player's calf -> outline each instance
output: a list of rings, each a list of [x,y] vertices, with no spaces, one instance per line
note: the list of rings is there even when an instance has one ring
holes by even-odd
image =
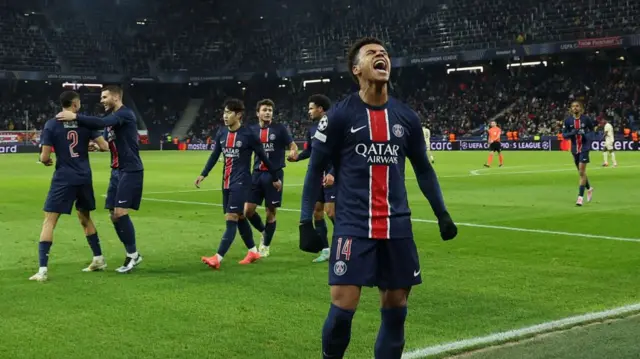
[[[116,207],[112,214],[112,220],[118,236],[120,240],[123,244],[127,253],[123,265],[115,270],[119,273],[130,273],[142,260],[142,256],[137,252],[135,228],[128,213],[128,209]]]
[[[45,212],[44,215],[44,219],[40,236],[40,240],[38,245],[39,261],[39,271],[28,279],[30,280],[42,282],[48,280],[48,268],[49,254],[53,240],[53,233],[60,215],[59,213]]]
[[[381,324],[375,346],[375,358],[381,358],[400,359],[401,357],[405,342],[404,330],[407,313],[407,301],[410,289],[399,289],[395,290],[380,290],[381,308]]]
[[[259,248],[260,253],[265,253],[270,252],[270,245],[274,236],[276,228],[276,208],[269,205],[266,209],[267,218],[267,222],[265,226],[264,235]]]
[[[361,287],[350,285],[333,285],[331,288],[331,295],[332,301],[331,306],[323,327],[322,338],[323,358],[343,358],[350,341],[352,320],[358,305],[361,291]]]
[[[93,258],[89,266],[83,269],[84,272],[100,271],[106,269],[107,265],[104,259],[97,231],[88,211],[78,210],[78,216],[80,223],[83,228],[87,241],[93,253]]]

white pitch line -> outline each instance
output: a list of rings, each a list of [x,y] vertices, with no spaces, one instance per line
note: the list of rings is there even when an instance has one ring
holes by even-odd
[[[630,314],[640,311],[640,303],[633,304],[599,312],[593,312],[582,315],[565,318],[515,330],[496,333],[486,336],[473,338],[419,349],[408,352],[403,355],[401,359],[411,359],[424,358],[428,356],[445,354],[445,353],[470,349],[477,347],[487,347],[491,345],[515,340],[521,338],[568,328],[574,326]]]
[[[480,228],[501,230],[532,233],[545,234],[576,237],[598,239],[612,240],[630,242],[640,242],[640,238],[634,238],[618,237],[598,235],[580,233],[534,229],[523,228],[491,225],[478,224],[461,222],[456,222],[456,226],[467,227]],[[177,200],[166,199],[148,198],[144,197],[143,200],[147,201],[194,205],[202,205],[207,206],[222,207],[221,204],[206,202],[201,202]],[[428,223],[433,223],[437,224],[437,220],[431,220],[415,218],[411,218],[413,222]],[[301,212],[298,209],[278,208],[279,211],[292,212]]]
[[[199,192],[218,191],[222,189],[220,188],[216,188],[214,189],[202,189],[180,190],[167,191],[149,192],[145,192],[145,194],[163,194],[184,193]],[[283,185],[283,187],[301,187],[304,185],[302,184],[286,184],[288,185]]]
[[[511,171],[499,169],[496,169],[491,172],[483,172],[486,171],[491,171],[490,169],[486,169],[470,170],[468,174],[460,175],[448,175],[438,176],[438,178],[461,178],[483,176],[499,175],[501,176],[508,175],[531,174],[549,173],[562,172],[577,172],[577,170],[574,166],[569,168],[541,170],[514,171]],[[614,170],[607,167],[595,167],[593,168],[589,168],[588,171],[589,172],[596,170]],[[619,166],[616,168],[635,168],[640,167],[640,165],[630,165],[626,166]]]
[[[491,171],[491,169],[484,169],[470,170],[468,174],[454,175],[448,175],[438,176],[438,178],[464,178],[482,176],[501,175],[499,176],[508,175],[531,174],[575,171],[577,171],[575,168],[571,167],[570,168],[539,170],[517,171],[511,171],[499,169],[492,172],[485,172],[487,171]],[[216,188],[214,189],[201,189],[179,190],[163,191],[145,192],[145,194],[164,194],[183,193],[202,192],[217,191],[222,189]],[[304,184],[288,184],[283,187],[302,187]],[[627,166],[620,166],[617,168],[633,168],[640,167],[640,165],[631,165]],[[596,167],[589,170],[589,171],[606,169],[602,167]],[[527,167],[525,166],[515,166],[513,167],[509,167],[507,169]],[[416,177],[406,177],[405,180],[414,180]]]

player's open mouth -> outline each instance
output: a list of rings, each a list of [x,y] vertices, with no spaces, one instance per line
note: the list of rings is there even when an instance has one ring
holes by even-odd
[[[387,68],[388,70],[388,65],[385,59],[378,59],[373,62],[373,67],[375,71],[382,74],[386,74],[388,73]]]

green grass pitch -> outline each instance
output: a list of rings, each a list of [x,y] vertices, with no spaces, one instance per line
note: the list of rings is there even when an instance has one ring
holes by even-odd
[[[139,212],[133,214],[139,249],[146,259],[132,275],[119,275],[113,271],[124,259],[124,251],[108,219],[108,212],[99,208],[93,215],[110,269],[100,273],[81,273],[81,269],[91,260],[91,253],[75,216],[63,216],[57,228],[50,257],[49,282],[41,284],[26,280],[37,271],[37,243],[42,221],[42,207],[53,169],[36,164],[36,155],[0,155],[0,358],[298,358],[320,357],[320,332],[329,304],[326,264],[311,264],[312,255],[299,252],[297,234],[298,212],[306,162],[287,166],[283,207],[292,211],[280,211],[270,257],[248,267],[237,264],[246,251],[239,236],[217,273],[200,262],[200,256],[214,254],[224,227],[220,189],[220,166],[216,167],[199,192],[192,185],[209,155],[204,152],[144,152],[145,176],[145,199]],[[504,331],[580,314],[639,302],[640,242],[615,240],[610,237],[638,238],[637,220],[640,210],[637,195],[640,160],[637,153],[618,152],[619,168],[600,168],[600,155],[594,152],[589,170],[595,200],[581,208],[574,207],[579,179],[567,152],[506,152],[504,168],[482,169],[487,153],[474,152],[436,153],[436,168],[452,219],[463,224],[455,241],[441,242],[436,225],[425,221],[412,223],[420,255],[424,283],[413,291],[409,301],[406,350]],[[352,340],[346,358],[371,358],[379,321],[377,290],[366,289],[354,321]],[[102,207],[109,177],[108,154],[91,154],[98,208]],[[412,179],[407,179],[410,205],[415,219],[434,220],[433,213]],[[589,237],[548,233],[563,232],[594,235]],[[525,232],[491,226],[531,229]]]

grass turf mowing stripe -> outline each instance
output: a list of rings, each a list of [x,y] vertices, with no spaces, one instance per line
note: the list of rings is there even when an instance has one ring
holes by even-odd
[[[534,233],[576,237],[585,238],[611,240],[630,242],[640,242],[640,238],[632,238],[597,235],[582,233],[555,231],[523,228],[503,226],[477,224],[473,223],[456,222],[456,226],[479,228],[492,229],[510,231]],[[143,200],[147,201],[194,205],[199,205],[221,207],[223,206],[221,204],[206,202],[184,201],[180,200],[162,199],[144,197]],[[437,221],[424,219],[412,218],[412,222],[429,223],[437,223]],[[292,212],[301,212],[298,209],[278,208],[279,211]]]
[[[545,333],[556,331],[607,319],[618,317],[640,312],[640,303],[637,303],[604,311],[588,313],[583,315],[569,317],[555,321],[551,321],[528,327],[504,332],[497,333],[482,337],[478,337],[419,349],[405,353],[402,357],[404,359],[415,359],[450,353],[459,353],[470,350],[489,346],[525,338]]]

